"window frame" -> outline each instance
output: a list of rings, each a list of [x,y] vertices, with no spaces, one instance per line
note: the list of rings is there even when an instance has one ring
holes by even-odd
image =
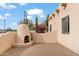
[[[70,16],[68,15],[62,18],[62,34],[69,34],[70,30]]]

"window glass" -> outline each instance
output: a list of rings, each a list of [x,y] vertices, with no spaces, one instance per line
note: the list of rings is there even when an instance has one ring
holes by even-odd
[[[62,19],[62,34],[69,34],[69,15],[63,18]]]

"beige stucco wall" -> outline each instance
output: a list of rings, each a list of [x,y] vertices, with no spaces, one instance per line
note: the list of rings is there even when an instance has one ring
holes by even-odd
[[[79,20],[79,4],[75,3],[72,4],[67,4],[67,8],[65,10],[61,7],[59,5],[60,10],[60,14],[56,16],[54,20],[56,20],[55,24],[52,24],[55,25],[56,24],[57,25],[53,28],[57,30],[58,38],[57,42],[61,44],[75,52],[79,54],[79,26],[78,28]],[[62,34],[62,21],[61,21],[63,17],[68,16],[66,15],[70,15],[70,33],[68,34]]]
[[[55,31],[53,32],[41,33],[36,33],[34,32],[32,33],[33,37],[33,41],[36,43],[53,43],[57,42],[57,31]]]
[[[12,47],[12,45],[15,41],[15,39],[16,33],[14,32],[8,32],[8,33],[0,38],[0,54],[8,49]]]

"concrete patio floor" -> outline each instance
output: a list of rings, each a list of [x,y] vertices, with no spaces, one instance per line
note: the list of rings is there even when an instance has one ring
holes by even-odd
[[[21,47],[23,48],[17,47],[19,48],[13,47],[9,49],[2,54],[0,54],[0,56],[20,56],[22,53],[23,52],[28,48]]]
[[[6,51],[1,55],[6,56],[4,55],[8,56],[21,56],[19,55],[24,56],[79,56],[79,55],[68,49],[61,45],[57,43],[48,43],[50,44],[44,43],[46,44],[34,44],[33,46],[26,48],[12,48]]]

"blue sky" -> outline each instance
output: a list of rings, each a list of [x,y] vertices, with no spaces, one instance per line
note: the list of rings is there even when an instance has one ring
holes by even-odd
[[[46,18],[47,15],[49,14],[49,15],[54,12],[54,11],[59,5],[59,3],[0,3],[0,29],[4,29],[3,28],[4,21],[3,21],[5,17],[6,21],[6,28],[10,27],[11,28],[16,29],[17,27],[18,22],[22,20],[23,19],[24,11],[26,10],[28,15],[27,18],[31,20],[32,20],[33,23],[35,23],[35,17],[37,16],[39,19],[39,23],[43,22]]]

